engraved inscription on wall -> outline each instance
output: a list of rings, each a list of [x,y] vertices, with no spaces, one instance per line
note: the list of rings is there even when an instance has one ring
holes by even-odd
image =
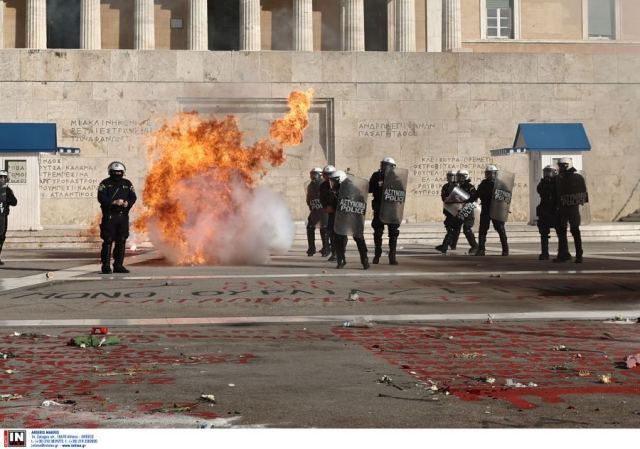
[[[412,193],[419,196],[435,196],[440,197],[441,186],[446,183],[446,173],[450,170],[458,170],[463,168],[469,171],[471,182],[477,187],[484,178],[484,171],[487,165],[494,163],[493,159],[488,156],[445,156],[439,157],[425,156],[411,166],[410,171],[413,177],[412,188]],[[523,180],[520,183],[517,176],[516,181],[514,185],[514,189],[527,191],[529,183]]]
[[[394,138],[417,137],[424,135],[430,130],[435,128],[435,124],[426,122],[404,121],[367,120],[358,121],[358,137],[383,138]]]
[[[137,121],[133,120],[109,119],[90,119],[81,119],[71,120],[63,124],[62,132],[64,137],[70,139],[73,144],[79,144],[84,142],[91,143],[118,143],[129,139],[147,134],[152,131],[152,125],[150,120]]]
[[[9,182],[12,184],[27,184],[27,160],[5,160],[5,168],[9,175]]]
[[[88,198],[96,198],[99,181],[99,173],[96,161],[84,158],[52,156],[41,156],[39,160],[40,168],[40,190],[42,198],[61,198],[65,199]]]

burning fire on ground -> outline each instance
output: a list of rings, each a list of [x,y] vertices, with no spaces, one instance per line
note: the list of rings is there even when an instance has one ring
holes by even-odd
[[[176,264],[229,264],[266,262],[271,254],[284,253],[291,247],[295,232],[289,211],[281,197],[267,187],[256,185],[258,180],[267,173],[266,163],[275,168],[285,162],[284,148],[302,143],[304,130],[308,125],[308,112],[311,105],[312,91],[292,92],[289,96],[289,111],[285,117],[271,123],[270,138],[261,139],[251,146],[242,145],[243,134],[235,117],[228,116],[221,120],[203,117],[195,113],[181,113],[166,123],[152,135],[147,149],[151,161],[143,192],[143,211],[133,224],[136,232],[146,232],[154,246],[162,251],[166,258]]]

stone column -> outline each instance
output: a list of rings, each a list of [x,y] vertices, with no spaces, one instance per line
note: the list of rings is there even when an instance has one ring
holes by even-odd
[[[261,51],[261,31],[260,27],[261,11],[260,0],[240,0],[240,51]]]
[[[189,37],[188,50],[204,51],[208,51],[208,17],[207,0],[189,0]]]
[[[101,49],[101,25],[100,4],[100,0],[81,0],[81,17],[80,40],[80,49]]]
[[[4,48],[4,16],[5,4],[4,0],[0,0],[0,49]]]
[[[444,5],[443,17],[444,21],[443,40],[443,50],[451,52],[460,51],[462,45],[461,42],[461,23],[460,0],[445,0]]]
[[[347,51],[365,51],[364,20],[364,0],[343,0],[344,21],[343,38],[343,46],[342,50]]]
[[[134,42],[134,49],[141,50],[153,50],[155,47],[154,4],[154,0],[135,0],[135,19]]]
[[[415,0],[395,0],[395,50],[403,52],[416,52],[415,16]]]
[[[293,31],[293,49],[297,51],[313,51],[313,19],[312,0],[293,0],[294,21],[295,20]]]
[[[27,9],[26,16],[26,37],[25,44],[26,48],[39,49],[46,49],[47,47],[46,5],[46,0],[27,0],[26,5]]]
[[[427,16],[427,52],[442,52],[443,21],[442,7],[443,5],[442,0],[426,0]]]

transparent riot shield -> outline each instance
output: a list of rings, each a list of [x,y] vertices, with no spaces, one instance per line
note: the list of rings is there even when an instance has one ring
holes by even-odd
[[[589,225],[591,222],[590,204],[588,201],[581,204],[580,207],[581,225]],[[585,187],[587,184],[587,177],[583,169],[577,173],[581,174],[585,182]]]
[[[405,202],[408,179],[408,169],[390,167],[385,171],[382,196],[379,217],[382,222],[388,224],[400,224],[402,221]]]
[[[457,185],[451,192],[445,200],[444,205],[444,209],[452,215],[457,216],[464,207],[466,202],[469,198],[469,194],[459,187]]]
[[[321,183],[316,181],[311,181],[307,186],[307,198],[309,202],[309,207],[311,211],[317,211],[323,209],[320,198],[320,187]]]
[[[368,180],[350,175],[347,175],[347,179],[340,184],[337,208],[335,217],[334,230],[336,234],[348,236],[361,236],[364,232],[364,222],[367,204],[368,188]]]
[[[515,174],[501,169],[497,174],[492,195],[492,200],[490,206],[490,218],[494,220],[505,222],[508,221],[511,201],[515,178]]]

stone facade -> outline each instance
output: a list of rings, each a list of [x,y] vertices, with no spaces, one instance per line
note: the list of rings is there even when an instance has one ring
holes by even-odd
[[[58,145],[82,148],[80,156],[40,155],[41,224],[45,226],[88,225],[99,211],[94,192],[110,161],[120,159],[126,163],[129,176],[141,190],[146,169],[145,134],[182,109],[218,114],[237,113],[248,142],[265,135],[270,120],[281,115],[283,101],[291,90],[315,88],[315,99],[305,143],[289,150],[287,162],[263,180],[284,196],[296,220],[306,217],[303,190],[309,168],[329,162],[367,179],[385,156],[393,156],[401,167],[410,168],[409,192],[405,215],[411,221],[436,221],[442,218],[439,190],[448,167],[468,167],[474,184],[480,181],[485,164],[492,162],[516,174],[512,221],[529,220],[529,185],[527,155],[491,158],[489,150],[511,146],[519,122],[583,122],[594,149],[583,157],[584,169],[588,173],[592,218],[603,221],[612,220],[619,212],[630,213],[639,207],[640,195],[636,186],[640,165],[637,143],[640,139],[640,60],[636,55],[420,53],[266,52],[112,51],[1,50],[0,55],[0,122],[55,122],[58,127]]]

